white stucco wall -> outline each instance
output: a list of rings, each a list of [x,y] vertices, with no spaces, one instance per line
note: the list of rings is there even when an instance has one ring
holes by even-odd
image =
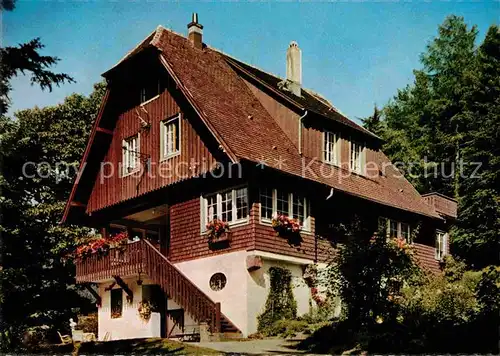
[[[205,293],[215,302],[221,302],[221,312],[226,316],[240,329],[245,337],[248,333],[247,323],[248,319],[247,302],[247,290],[248,272],[246,268],[246,257],[248,253],[245,251],[237,251],[216,256],[189,261],[177,263],[176,266],[182,272]],[[210,288],[209,281],[212,275],[218,272],[224,273],[227,279],[226,287],[219,291],[214,291]]]
[[[297,306],[298,316],[309,312],[312,301],[310,290],[303,280],[303,267],[314,261],[258,251],[238,251],[219,255],[175,264],[177,268],[215,302],[220,302],[222,311],[241,331],[244,337],[257,331],[257,316],[263,312],[270,286],[269,268],[274,267],[286,268],[292,272],[292,287]],[[98,312],[98,339],[102,341],[108,332],[108,340],[150,337],[161,337],[161,317],[159,313],[153,313],[149,321],[145,322],[140,319],[137,310],[138,304],[142,299],[142,287],[137,285],[137,277],[124,279],[133,292],[134,298],[132,304],[127,303],[125,291],[123,295],[123,310],[121,318],[111,319],[110,309],[111,297],[110,292],[103,290],[113,282],[99,283],[99,293],[102,298],[102,304]],[[223,273],[227,279],[226,287],[219,291],[215,291],[210,288],[209,281],[212,275],[219,272]],[[253,272],[247,271],[246,258],[250,255],[257,255],[263,258],[263,267]],[[185,312],[184,323],[186,333],[192,332],[198,323],[192,319],[190,315]],[[176,309],[184,307],[177,304],[170,298],[167,302],[167,309]],[[166,333],[171,332],[172,322],[169,318]],[[181,333],[181,329],[175,328],[172,335]],[[143,284],[154,284],[149,280],[144,278]],[[119,288],[116,284],[114,288]]]
[[[146,323],[140,318],[137,310],[138,304],[142,299],[142,286],[137,285],[137,278],[128,278],[124,280],[133,292],[133,300],[130,304],[126,298],[126,293],[123,292],[123,302],[122,317],[111,319],[111,292],[104,289],[113,283],[111,281],[99,284],[99,294],[102,299],[102,304],[98,311],[98,339],[102,341],[109,332],[108,340],[113,340],[137,338],[156,337],[160,337],[160,313],[152,313],[151,318]],[[142,284],[151,284],[149,281],[145,280]],[[117,284],[113,289],[120,288]]]
[[[289,269],[292,275],[292,285],[294,297],[297,303],[297,315],[302,315],[309,312],[311,296],[309,287],[305,283],[303,277],[303,266],[313,262],[311,260],[288,258],[290,257],[276,254],[254,252],[248,254],[262,255],[263,261],[263,267],[253,272],[247,272],[248,296],[248,309],[247,330],[249,334],[256,332],[258,323],[256,317],[263,312],[270,288],[270,280],[269,269],[272,267],[279,267]]]
[[[184,331],[178,326],[174,324],[171,318],[168,319],[167,332],[167,336],[170,334],[171,337],[175,337],[176,335],[184,333],[188,334],[190,333],[199,332],[199,323],[192,319],[192,317],[186,312],[184,312]],[[172,299],[168,299],[167,304],[167,309],[170,310],[181,309],[185,309],[179,305]]]

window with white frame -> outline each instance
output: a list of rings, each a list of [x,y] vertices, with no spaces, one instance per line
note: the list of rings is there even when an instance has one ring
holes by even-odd
[[[409,224],[401,222],[400,225],[401,237],[405,239],[405,241],[410,242],[408,243],[412,242],[411,233],[411,229]]]
[[[215,219],[219,219],[229,223],[236,223],[246,221],[248,217],[248,194],[246,186],[241,188],[233,189],[220,192],[212,195],[208,195],[202,199],[202,226],[204,231],[206,224]]]
[[[350,141],[350,168],[351,170],[359,173],[363,173],[364,171],[364,159],[365,149],[364,145],[361,144],[357,142],[352,141],[351,143]]]
[[[288,193],[287,191],[279,189],[273,189],[265,187],[260,189],[259,197],[261,221],[270,222],[274,214],[285,215],[298,220],[304,230],[310,230],[310,224],[309,201],[303,196],[296,193]]]
[[[134,171],[139,168],[138,155],[140,149],[139,146],[139,138],[138,134],[123,140],[122,149],[122,154],[123,174],[126,175]]]
[[[180,114],[174,117],[161,122],[160,124],[161,148],[161,158],[164,159],[175,155],[180,152]]]
[[[339,165],[340,161],[340,143],[339,136],[335,133],[327,131],[323,131],[323,161],[332,164]]]
[[[273,214],[273,194],[274,190],[270,188],[265,187],[260,189],[260,204],[261,218],[267,220],[271,221]]]
[[[442,231],[436,231],[435,252],[435,258],[438,260],[442,260],[443,258],[446,254],[446,233]]]
[[[411,228],[410,224],[390,219],[387,219],[387,235],[392,238],[403,238],[408,243],[412,243],[411,232]]]

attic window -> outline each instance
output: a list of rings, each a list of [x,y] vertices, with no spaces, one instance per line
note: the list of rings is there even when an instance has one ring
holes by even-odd
[[[351,171],[352,171],[362,174],[364,173],[365,159],[365,146],[362,144],[358,142],[351,141],[350,144],[350,167]]]
[[[160,130],[161,140],[160,138],[161,159],[166,159],[176,155],[180,153],[180,142],[181,138],[180,125],[180,114],[172,118],[165,120],[160,123]]]
[[[339,156],[340,158],[340,147],[339,136],[335,133],[327,131],[323,131],[323,161],[330,164],[339,165],[340,161]]]
[[[140,99],[140,103],[143,104],[155,98],[160,94],[161,90],[161,83],[160,79],[156,79],[158,80],[152,80],[145,83],[140,87],[140,91],[139,93]]]
[[[138,155],[139,149],[140,151],[139,144],[139,135],[135,135],[123,140],[122,146],[122,154],[123,160],[122,162],[123,176],[127,175],[135,171],[139,168]]]

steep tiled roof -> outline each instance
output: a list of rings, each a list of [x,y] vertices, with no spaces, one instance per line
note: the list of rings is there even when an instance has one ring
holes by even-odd
[[[359,131],[367,135],[378,138],[376,135],[349,119],[343,114],[326,99],[322,97],[318,94],[308,89],[302,89],[302,95],[299,97],[287,90],[279,89],[279,83],[283,81],[281,78],[238,60],[226,54],[224,56],[229,63],[242,69],[251,75],[261,80],[275,90],[286,96],[289,100],[293,102],[298,106],[306,110],[311,111]]]
[[[124,61],[145,48],[153,46],[160,50],[159,58],[178,86],[230,158],[234,161],[245,160],[277,169],[286,173],[317,182],[348,194],[388,206],[436,218],[440,218],[433,208],[426,204],[420,195],[408,181],[391,165],[386,169],[386,174],[373,179],[350,173],[337,167],[329,166],[332,171],[326,176],[322,174],[323,164],[301,156],[296,147],[241,78],[235,69],[234,65],[242,66],[270,84],[277,85],[278,78],[240,62],[208,47],[201,49],[194,48],[186,38],[160,26],[120,62]],[[370,133],[344,116],[322,98],[308,91],[303,91],[304,97],[298,104],[327,118],[338,121],[361,132]],[[67,205],[63,220],[65,220],[77,191],[77,181]],[[381,151],[377,158],[379,164],[390,162]],[[92,145],[92,139],[88,144],[87,151]],[[87,159],[87,152],[82,163]]]
[[[301,156],[295,146],[229,64],[225,55],[208,47],[201,50],[195,48],[183,37],[160,27],[161,34],[152,43],[162,51],[161,55],[168,68],[181,84],[186,94],[198,107],[202,114],[221,138],[227,149],[236,155],[238,159],[245,159],[258,164],[264,162],[269,166],[294,175],[319,182],[344,192],[385,205],[433,217],[439,217],[435,211],[425,203],[421,196],[407,180],[392,165],[387,168],[385,176],[373,179],[355,174],[348,174],[340,168],[332,167],[332,174],[320,174],[322,162],[309,160]],[[320,108],[323,104],[307,92],[302,103],[318,108],[318,113],[329,111]],[[360,127],[332,109],[329,118],[348,121],[351,127]],[[378,159],[380,163],[390,161],[380,152]],[[262,71],[259,76],[265,76]]]

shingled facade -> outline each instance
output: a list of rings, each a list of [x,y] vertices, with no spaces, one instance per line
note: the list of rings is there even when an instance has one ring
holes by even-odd
[[[77,261],[77,282],[98,284],[99,301],[99,339],[201,334],[245,336],[256,331],[258,314],[262,312],[269,288],[269,269],[274,266],[289,268],[295,281],[300,281],[306,265],[325,262],[334,254],[335,234],[331,227],[343,218],[356,215],[368,223],[386,221],[388,235],[410,239],[417,225],[420,232],[412,241],[422,267],[438,272],[441,258],[448,253],[448,230],[456,215],[456,201],[436,194],[421,196],[380,150],[382,142],[377,136],[350,120],[326,99],[302,86],[301,50],[293,41],[286,52],[287,78],[280,78],[209,47],[203,41],[203,28],[195,17],[188,27],[188,36],[184,37],[160,26],[104,75],[108,88],[89,140],[80,169],[64,213],[63,222],[97,227],[105,237],[127,230],[130,242],[124,252]],[[290,217],[301,223],[299,237],[295,242],[277,234],[271,223],[276,214]],[[300,314],[309,311],[311,293],[307,286],[298,284],[294,291]],[[149,322],[140,324],[136,311],[139,304],[146,299],[155,300],[156,308]],[[229,231],[211,239],[208,225],[216,220],[228,223]]]

